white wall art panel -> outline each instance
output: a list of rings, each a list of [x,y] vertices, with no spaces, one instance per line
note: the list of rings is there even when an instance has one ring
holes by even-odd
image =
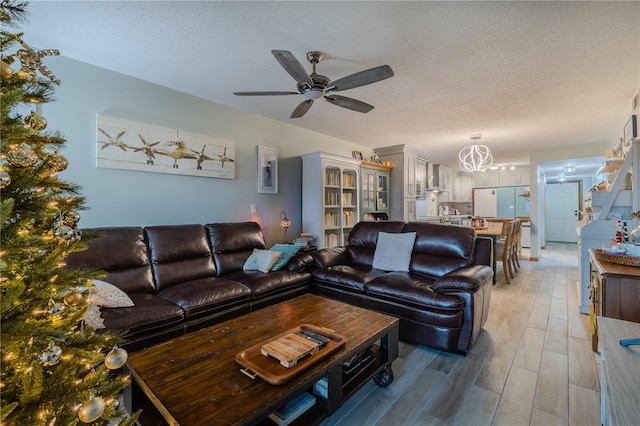
[[[235,179],[235,141],[146,124],[100,114],[97,114],[96,144],[97,167],[123,169],[150,172],[209,177],[228,179]]]

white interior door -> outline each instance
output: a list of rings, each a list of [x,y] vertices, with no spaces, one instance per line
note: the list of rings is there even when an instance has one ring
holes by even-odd
[[[578,220],[579,200],[579,194],[580,186],[578,182],[567,182],[563,183],[551,183],[546,185],[545,215],[546,221],[546,241],[577,243],[577,236],[576,229]]]

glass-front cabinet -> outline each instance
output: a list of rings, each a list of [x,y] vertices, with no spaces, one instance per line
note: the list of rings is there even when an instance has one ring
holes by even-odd
[[[303,162],[302,211],[302,232],[314,234],[318,248],[342,246],[346,243],[350,230],[360,219],[358,204],[359,196],[360,160],[351,159],[321,152],[301,155]]]
[[[389,215],[389,175],[390,166],[363,161],[361,165],[360,174],[361,174],[360,207],[361,220],[365,220],[378,219],[384,216],[388,219]]]

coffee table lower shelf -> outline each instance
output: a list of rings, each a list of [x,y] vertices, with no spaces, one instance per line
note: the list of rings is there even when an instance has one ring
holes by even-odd
[[[378,345],[373,345],[370,349],[374,355],[374,360],[358,370],[347,376],[343,373],[341,365],[334,368],[325,376],[328,380],[328,387],[335,392],[329,391],[326,400],[314,392],[313,385],[304,391],[316,396],[316,403],[291,423],[291,425],[313,425],[318,424],[334,412],[348,399],[352,396],[370,380],[374,380],[379,385],[385,387],[393,382],[393,373],[387,349]],[[277,423],[267,418],[257,424],[262,425],[273,425]]]

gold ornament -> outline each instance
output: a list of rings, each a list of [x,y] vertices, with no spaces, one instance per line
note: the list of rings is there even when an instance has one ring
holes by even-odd
[[[62,356],[62,350],[59,346],[52,344],[54,343],[49,343],[48,347],[40,354],[39,358],[41,363],[45,366],[51,366],[57,364],[60,360]]]
[[[74,211],[70,211],[70,212],[65,213],[63,221],[64,224],[71,227],[75,226],[79,221],[81,216],[78,212]]]
[[[128,356],[127,351],[114,345],[114,348],[106,355],[105,360],[105,364],[108,369],[115,370],[123,366],[127,362]]]
[[[91,397],[91,399],[81,405],[78,412],[78,416],[81,421],[85,423],[90,423],[96,420],[101,416],[104,411],[106,405],[104,399],[100,397]]]
[[[0,189],[5,189],[11,182],[11,178],[9,174],[5,171],[4,170],[0,170]]]
[[[74,292],[65,296],[63,300],[65,305],[72,307],[79,305],[82,301],[83,299],[83,295],[79,292]]]
[[[13,165],[17,167],[31,167],[37,162],[38,158],[37,154],[32,150],[28,144],[24,143],[18,145],[15,144],[10,146],[7,153],[7,160]]]
[[[64,171],[68,166],[68,160],[57,152],[55,152],[48,157],[48,165],[50,170],[57,172]]]
[[[13,71],[10,65],[3,61],[0,61],[0,74],[2,79],[8,79],[12,77]]]
[[[25,127],[35,131],[40,131],[46,128],[48,123],[46,119],[38,114],[34,111],[33,111],[25,117],[24,122]]]

